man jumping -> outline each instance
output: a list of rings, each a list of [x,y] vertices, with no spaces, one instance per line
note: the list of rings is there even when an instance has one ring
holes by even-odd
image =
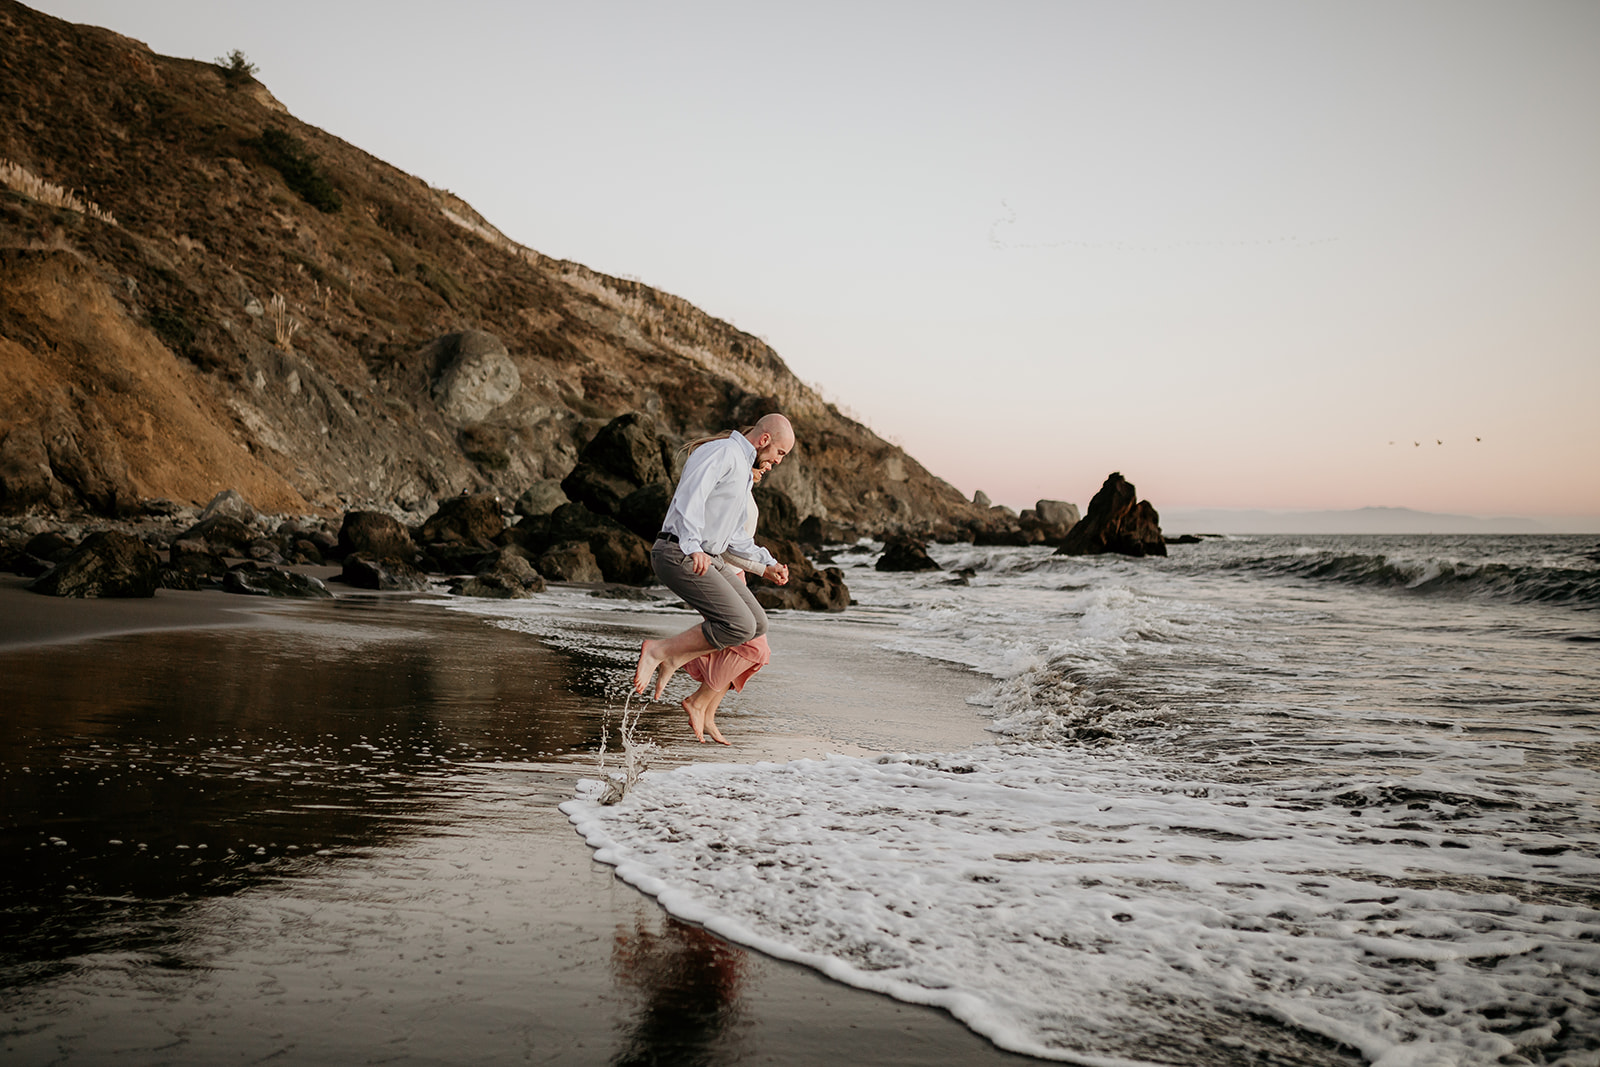
[[[752,469],[771,470],[794,448],[795,436],[788,418],[776,413],[763,416],[750,430],[698,443],[691,451],[652,553],[652,566],[661,582],[702,615],[704,622],[667,639],[646,639],[642,644],[634,679],[634,692],[643,693],[660,667],[653,695],[659,700],[672,673],[689,661],[707,653],[741,644],[767,631],[766,615],[733,566],[716,557],[725,551],[766,564],[764,577],[782,586],[788,579],[788,569],[744,532],[747,499],[751,489]],[[704,721],[696,722],[695,707],[685,705],[693,731],[703,741]]]

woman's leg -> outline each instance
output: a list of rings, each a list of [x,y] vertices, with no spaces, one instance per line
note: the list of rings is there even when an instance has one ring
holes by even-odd
[[[721,734],[715,723],[715,713],[729,690],[725,687],[715,693],[713,698],[705,709],[704,714],[703,731],[720,744],[732,746],[730,742]]]
[[[714,716],[717,708],[727,691],[726,687],[716,688],[710,683],[703,682],[695,692],[680,702],[688,717],[691,727],[697,739],[703,743],[706,734],[710,733],[713,739],[723,744],[730,744],[714,726]]]

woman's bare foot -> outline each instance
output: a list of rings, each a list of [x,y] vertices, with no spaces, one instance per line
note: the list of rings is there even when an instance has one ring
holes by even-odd
[[[695,700],[696,694],[685,698],[680,703],[688,717],[692,731],[700,742],[704,744],[706,723],[704,707]]]
[[[731,746],[731,742],[726,740],[715,725],[715,715],[728,690],[724,689],[712,693],[709,698],[704,710],[704,730],[718,743]]]

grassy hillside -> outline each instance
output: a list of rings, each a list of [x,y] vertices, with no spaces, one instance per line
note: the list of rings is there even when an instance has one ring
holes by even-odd
[[[198,503],[231,486],[268,511],[329,511],[351,506],[428,510],[435,499],[473,488],[515,495],[538,479],[563,477],[596,429],[623,411],[647,412],[667,437],[690,437],[748,421],[765,410],[785,410],[799,429],[800,452],[773,478],[800,510],[867,531],[917,527],[974,513],[957,491],[832,407],[797,379],[768,345],[670,294],[540,255],[507,239],[463,201],[292,117],[243,66],[168,58],[109,31],[64,22],[0,0],[0,264],[0,510],[126,510],[153,496]],[[465,416],[440,400],[448,346],[436,340],[465,329],[498,337],[516,370],[513,396]]]

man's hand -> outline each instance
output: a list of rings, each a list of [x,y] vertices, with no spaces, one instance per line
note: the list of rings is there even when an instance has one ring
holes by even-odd
[[[780,586],[787,584],[789,577],[789,567],[780,563],[768,566],[762,576]]]
[[[696,551],[690,556],[693,573],[697,575],[705,575],[710,567],[711,561],[711,557],[707,554],[700,551]]]

